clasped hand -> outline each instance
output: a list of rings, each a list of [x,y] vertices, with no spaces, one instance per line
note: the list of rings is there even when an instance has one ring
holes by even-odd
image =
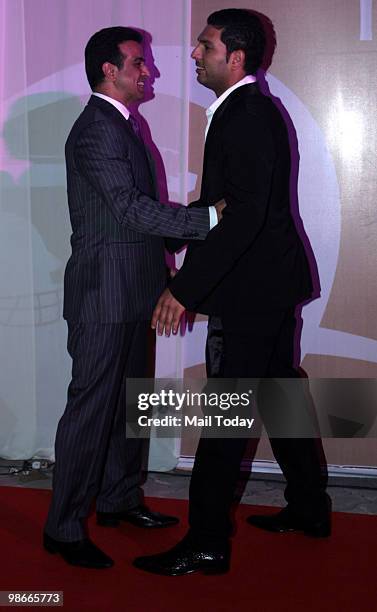
[[[186,308],[176,299],[168,288],[161,295],[153,312],[151,325],[152,329],[156,329],[158,335],[162,336],[165,329],[165,336],[169,337],[172,333],[177,334],[181,318]],[[222,199],[215,204],[218,217],[219,222],[222,217],[222,212],[226,205],[226,202]]]

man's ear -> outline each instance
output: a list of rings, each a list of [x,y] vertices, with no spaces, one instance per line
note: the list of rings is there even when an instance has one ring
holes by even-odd
[[[106,80],[110,81],[114,81],[116,75],[117,67],[113,64],[109,62],[105,62],[102,66],[102,70],[104,74]]]
[[[232,52],[230,57],[231,65],[232,69],[235,70],[244,69],[245,61],[245,53],[243,50],[239,49]]]

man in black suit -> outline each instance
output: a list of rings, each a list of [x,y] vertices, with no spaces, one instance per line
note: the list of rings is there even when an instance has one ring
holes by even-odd
[[[255,76],[262,63],[266,45],[265,32],[259,17],[255,13],[242,9],[227,9],[211,14],[193,52],[199,82],[216,93],[217,99],[207,111],[207,127],[200,201],[202,205],[224,198],[226,206],[223,219],[202,243],[190,244],[183,266],[159,300],[153,316],[153,325],[161,333],[175,333],[184,308],[209,315],[208,335],[206,352],[208,376],[230,378],[295,378],[299,376],[294,364],[295,307],[312,294],[311,277],[305,252],[290,211],[290,152],[287,128],[280,113],[270,98],[262,95]],[[190,486],[189,532],[182,542],[168,552],[136,559],[134,565],[146,571],[169,575],[182,574],[200,570],[215,573],[227,571],[230,557],[229,539],[231,532],[230,512],[247,439],[200,439]],[[297,530],[316,537],[330,535],[330,501],[325,491],[327,478],[326,467],[321,464],[321,444],[316,438],[270,438],[274,454],[287,480],[285,495],[288,505],[276,515],[249,517],[249,522],[258,527],[277,532]],[[303,391],[300,400],[304,410],[310,412]]]
[[[145,377],[147,372],[147,334],[153,307],[167,282],[163,237],[204,239],[212,225],[218,222],[215,208],[188,209],[182,206],[175,208],[159,203],[152,158],[140,135],[137,123],[129,111],[129,105],[142,100],[149,71],[144,61],[141,34],[129,28],[114,27],[102,30],[93,35],[85,48],[85,68],[93,94],[71,131],[66,144],[68,200],[72,229],[72,253],[65,271],[64,316],[68,323],[68,350],[72,359],[72,379],[69,386],[67,406],[58,426],[55,448],[56,454],[52,499],[44,533],[44,546],[50,553],[59,552],[69,564],[106,569],[114,562],[88,539],[84,524],[92,502],[96,496],[97,521],[101,526],[115,527],[123,520],[141,527],[165,527],[179,522],[176,518],[153,512],[142,504],[141,477],[141,440],[125,440],[125,382],[127,377]]]

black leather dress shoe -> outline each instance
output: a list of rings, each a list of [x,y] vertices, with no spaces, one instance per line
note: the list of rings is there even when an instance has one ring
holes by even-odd
[[[230,551],[229,547],[224,551],[211,550],[204,548],[201,550],[193,549],[188,542],[184,539],[173,548],[163,553],[147,556],[139,557],[134,560],[133,565],[138,568],[147,572],[161,575],[176,576],[200,571],[205,574],[209,575],[226,573],[229,569],[230,557]]]
[[[140,505],[133,509],[121,512],[97,512],[97,524],[104,527],[118,527],[121,521],[125,521],[142,528],[162,528],[172,526],[179,523],[179,519],[175,517],[162,514],[161,513],[152,511],[144,505]]]
[[[318,538],[323,537],[329,537],[331,534],[331,514],[317,520],[299,517],[293,513],[286,507],[277,513],[270,515],[252,515],[247,518],[247,522],[252,525],[268,531],[281,533],[288,532],[300,531],[309,536]]]
[[[111,568],[114,564],[113,560],[98,548],[91,540],[87,539],[71,542],[64,542],[55,540],[45,533],[43,535],[43,545],[46,551],[52,554],[59,553],[66,562],[75,566],[98,569]]]

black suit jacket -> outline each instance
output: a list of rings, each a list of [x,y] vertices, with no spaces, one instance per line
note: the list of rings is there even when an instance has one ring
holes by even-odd
[[[157,201],[157,192],[153,161],[144,144],[134,133],[131,125],[115,107],[105,100],[93,95],[70,132],[66,145],[66,156],[68,201],[72,230],[71,242],[72,252],[65,271],[64,317],[73,322],[123,322],[149,319],[154,306],[166,283],[163,236],[204,239],[209,229],[209,213],[204,209],[172,208]]]
[[[206,139],[201,192],[199,205],[206,206],[224,198],[227,204],[222,221],[210,232],[204,242],[189,245],[183,266],[171,283],[171,290],[174,296],[189,309],[207,314],[233,315],[281,309],[294,305],[309,297],[312,291],[311,277],[305,251],[296,230],[290,209],[290,149],[285,121],[271,99],[261,94],[258,83],[239,87],[230,94],[214,114]]]

